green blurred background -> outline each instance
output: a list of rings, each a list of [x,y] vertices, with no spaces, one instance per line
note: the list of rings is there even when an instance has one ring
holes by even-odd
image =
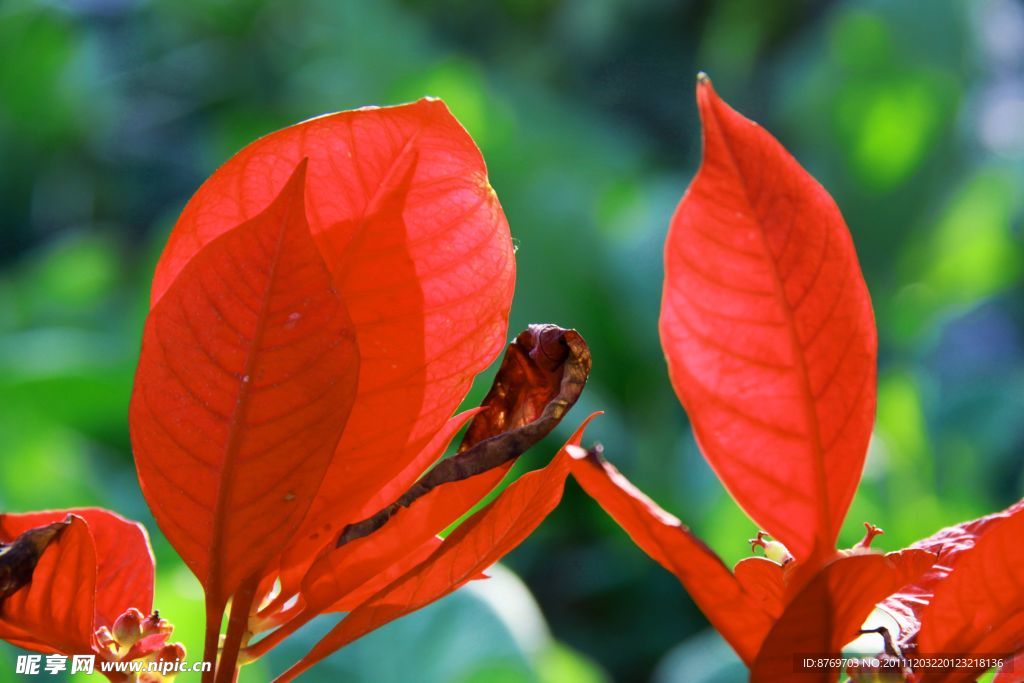
[[[1010,0],[930,0],[877,2],[598,0],[405,1],[256,0],[1,0],[0,19],[0,509],[15,511],[96,504],[148,523],[159,559],[158,606],[197,657],[201,621],[198,585],[159,534],[138,491],[129,449],[126,411],[152,267],[178,211],[214,167],[255,137],[318,113],[435,95],[444,98],[481,146],[517,241],[519,277],[512,327],[550,321],[580,329],[592,347],[595,371],[575,419],[596,408],[608,411],[587,432],[637,484],[691,526],[730,562],[743,557],[755,529],[724,493],[698,453],[667,378],[656,332],[661,280],[661,248],[669,216],[699,161],[699,131],[693,97],[694,73],[706,69],[727,101],[774,132],[835,196],[850,225],[875,303],[881,339],[879,418],[864,478],[841,542],[852,545],[867,519],[886,528],[881,546],[895,549],[944,525],[1006,506],[1024,492],[1024,249],[1021,232],[1024,168],[1024,4]],[[573,483],[564,504],[495,577],[369,637],[308,674],[308,680],[481,682],[556,681],[731,681],[744,677],[675,580],[646,559]],[[0,681],[15,680],[12,647],[0,650]],[[524,459],[520,467],[537,466],[551,456],[557,437]],[[316,623],[290,651],[294,658],[323,625]],[[265,681],[269,669],[254,667],[242,680]],[[490,377],[473,389],[478,401]]]

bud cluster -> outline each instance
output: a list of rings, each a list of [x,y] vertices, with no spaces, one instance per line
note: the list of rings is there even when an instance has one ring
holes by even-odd
[[[180,643],[167,643],[173,631],[173,625],[165,619],[161,618],[157,610],[147,616],[135,608],[130,608],[117,618],[111,628],[103,626],[96,630],[95,635],[99,650],[103,654],[111,661],[180,662],[186,658],[186,648]],[[144,672],[137,675],[137,683],[162,683],[174,680],[174,673],[166,674],[151,672]]]

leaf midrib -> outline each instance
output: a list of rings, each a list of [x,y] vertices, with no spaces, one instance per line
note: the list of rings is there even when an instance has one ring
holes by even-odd
[[[811,453],[820,495],[820,503],[818,511],[818,528],[811,554],[822,549],[818,546],[826,542],[831,533],[827,481],[824,463],[825,450],[821,439],[820,426],[814,402],[810,379],[803,347],[800,343],[796,328],[795,311],[789,306],[778,265],[768,244],[763,222],[755,208],[746,179],[740,169],[714,102],[709,102],[709,108],[728,156],[729,164],[738,180],[750,215],[758,228],[757,233],[769,264],[776,300],[783,312],[785,328],[789,337],[790,345],[794,349],[795,367],[802,390],[800,399],[811,433]]]
[[[275,283],[295,194],[290,192],[283,207],[281,225],[266,278],[266,286],[263,293],[249,350],[246,356],[234,409],[230,418],[228,438],[225,447],[214,513],[214,524],[210,547],[210,561],[206,585],[209,592],[222,602],[230,596],[223,595],[221,563],[224,558],[221,550],[226,520],[225,503],[231,491],[233,482],[232,472],[236,468],[242,441],[243,429],[251,399],[254,373],[266,328],[271,293]],[[285,184],[286,191],[291,182]]]

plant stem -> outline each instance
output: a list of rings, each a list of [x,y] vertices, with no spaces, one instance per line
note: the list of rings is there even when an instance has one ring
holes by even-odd
[[[282,625],[254,644],[246,648],[243,654],[245,661],[253,661],[264,655],[287,637],[311,620],[315,614],[305,610]]]
[[[222,602],[212,600],[208,593],[206,600],[206,617],[203,661],[211,662],[211,670],[203,672],[201,679],[202,683],[214,683],[217,667],[217,660],[219,645],[220,629],[225,607]]]
[[[237,678],[239,653],[243,643],[248,637],[248,625],[250,613],[254,602],[259,582],[259,576],[253,576],[242,584],[233,597],[225,642],[218,665],[215,679],[216,683],[233,683]]]

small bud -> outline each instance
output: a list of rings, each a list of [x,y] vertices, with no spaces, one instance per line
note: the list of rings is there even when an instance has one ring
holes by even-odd
[[[159,612],[154,610],[152,614],[142,619],[140,626],[140,635],[131,646],[123,648],[120,654],[122,659],[129,660],[154,656],[164,648],[167,641],[173,630],[173,625],[165,619],[161,618]]]
[[[794,558],[785,545],[777,541],[771,540],[765,540],[769,536],[763,531],[758,531],[756,538],[748,540],[751,546],[751,550],[755,551],[758,546],[764,549],[765,557],[781,565],[791,562]]]
[[[156,634],[169,635],[173,632],[173,625],[168,621],[160,617],[159,611],[155,611],[149,616],[148,616],[142,624],[142,635],[147,636]]]
[[[120,647],[129,647],[139,640],[143,634],[143,622],[146,618],[141,611],[135,608],[130,608],[121,615],[120,615],[114,623],[112,630],[112,635]]]
[[[184,661],[187,655],[186,647],[180,642],[166,644],[154,656],[155,661],[170,661],[168,662]]]
[[[118,645],[112,634],[108,627],[102,626],[95,631],[95,637],[98,644],[101,649],[105,649],[114,654],[118,652]]]

